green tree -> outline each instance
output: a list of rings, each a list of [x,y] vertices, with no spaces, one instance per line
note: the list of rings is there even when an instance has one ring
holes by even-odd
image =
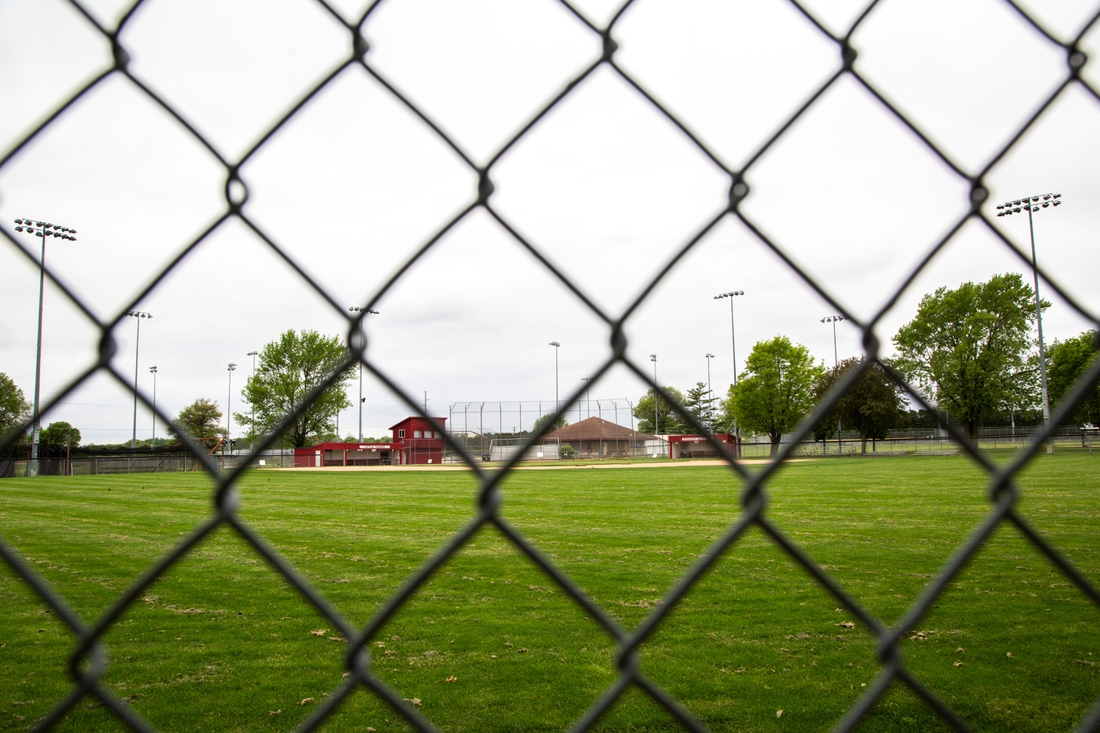
[[[889,377],[880,364],[873,362],[849,387],[826,417],[820,423],[828,427],[828,435],[834,434],[836,422],[859,431],[861,440],[861,453],[866,454],[867,440],[885,438],[889,430],[898,424],[905,412],[906,404],[901,387]],[[862,367],[864,361],[854,356],[844,360],[836,367],[821,374],[815,387],[816,399],[820,400],[832,386],[845,377],[850,371]],[[815,438],[819,439],[819,433],[815,427]]]
[[[1048,384],[1049,396],[1052,406],[1056,406],[1075,385],[1097,355],[1097,332],[1091,329],[1065,341],[1055,341],[1047,351],[1048,363]],[[1079,424],[1090,423],[1095,424],[1100,418],[1100,383],[1093,385],[1085,394],[1068,417],[1067,422]]]
[[[178,428],[209,450],[216,446],[225,430],[219,425],[223,415],[217,403],[204,398],[200,398],[179,412],[173,424],[169,425],[168,430],[171,435],[179,437]]]
[[[62,421],[56,421],[50,423],[40,435],[40,441],[46,443],[63,446],[68,445],[75,447],[79,445],[81,440],[81,434],[79,430],[71,426],[68,422]]]
[[[4,373],[0,373],[0,439],[6,437],[9,432],[18,428],[30,418],[31,406],[26,402],[23,391]]]
[[[548,413],[539,417],[535,421],[531,431],[533,433],[537,432],[554,417],[552,413]],[[568,424],[564,417],[561,417],[550,427],[550,431],[558,430],[563,428]]]
[[[691,414],[704,425],[713,430],[715,422],[715,405],[716,399],[705,383],[697,382],[695,386],[688,390],[683,404]]]
[[[329,387],[311,403],[303,406],[302,402],[311,391],[339,368],[349,352],[337,336],[325,336],[311,330],[297,331],[289,330],[261,350],[256,373],[248,379],[242,393],[243,399],[255,412],[255,425],[252,425],[252,409],[233,415],[239,424],[251,426],[255,432],[268,433],[288,414],[300,410],[282,435],[293,447],[309,445],[318,436],[335,435],[335,418],[338,411],[352,406],[346,391],[354,373],[353,367],[346,368]]]
[[[814,387],[825,368],[814,362],[806,346],[794,344],[785,336],[778,336],[768,341],[757,342],[747,359],[745,372],[736,385],[731,386],[724,408],[727,415],[735,419],[741,427],[756,433],[768,434],[771,442],[771,455],[777,454],[781,436],[795,427],[810,411],[814,404]]]
[[[667,400],[662,397],[656,398],[657,410],[656,417],[658,425],[654,425],[655,411],[655,391],[651,389],[639,398],[633,409],[632,413],[638,421],[637,428],[639,432],[646,433],[653,435],[684,433],[687,429],[681,417]],[[683,393],[673,387],[664,387],[663,390],[671,397],[682,405],[684,401]]]
[[[1033,385],[1036,362],[1029,363],[1032,342],[1031,333],[1036,317],[1033,291],[1016,272],[995,276],[985,283],[966,282],[954,290],[941,287],[921,300],[916,317],[900,329],[893,339],[899,354],[896,364],[909,381],[925,389],[933,388],[938,406],[964,425],[971,439],[976,439],[978,425],[1014,405],[1018,408],[1034,401]]]

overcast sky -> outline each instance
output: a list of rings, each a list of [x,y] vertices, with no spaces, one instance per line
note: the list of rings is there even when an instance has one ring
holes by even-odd
[[[171,415],[200,396],[226,404],[229,362],[235,362],[233,409],[252,362],[246,355],[291,328],[346,334],[345,307],[368,303],[405,260],[477,197],[477,177],[461,157],[361,67],[347,68],[241,167],[251,220],[335,299],[334,309],[239,219],[221,224],[136,307],[155,316],[141,323],[140,387],[151,394],[150,365],[158,365],[157,404]],[[614,318],[726,204],[730,178],[634,89],[605,64],[494,164],[492,204],[504,219]],[[199,141],[125,77],[115,73],[0,168],[0,223],[35,252],[37,240],[13,232],[13,218],[28,216],[78,229],[78,243],[49,240],[46,264],[102,319],[111,320],[225,210],[225,169]],[[745,216],[857,318],[871,317],[968,208],[969,185],[851,77],[846,75],[749,168]],[[482,209],[467,216],[379,300],[369,322],[370,359],[440,417],[457,401],[554,401],[554,347],[558,340],[562,398],[609,357],[609,328]],[[365,25],[370,65],[444,131],[479,166],[602,52],[599,36],[552,0],[387,0]],[[724,165],[738,170],[841,65],[837,47],[789,4],[779,1],[637,0],[616,24],[617,62],[693,131]],[[979,171],[1066,78],[1066,54],[1007,6],[993,0],[884,0],[853,36],[858,69],[966,172]],[[349,57],[351,36],[322,7],[306,0],[151,0],[134,15],[122,36],[133,74],[168,102],[230,162],[236,162],[300,97]],[[716,393],[732,382],[730,310],[713,295],[735,289],[738,369],[754,343],[783,333],[832,366],[833,332],[820,318],[836,312],[739,221],[727,216],[695,246],[628,321],[629,356],[650,375],[655,352],[660,383],[685,389],[707,378],[707,352]],[[1057,285],[1099,313],[1100,103],[1084,87],[1072,84],[986,177],[995,203],[1033,193],[1062,192],[1065,205],[1035,215],[1039,259]],[[0,1],[0,156],[5,155],[79,88],[110,66],[110,47],[92,25],[61,0]],[[977,221],[966,225],[905,292],[876,330],[889,356],[891,335],[912,317],[924,292],[1027,267]],[[0,239],[1,369],[33,395],[38,272],[9,242]],[[44,402],[96,359],[98,331],[57,289],[46,286],[42,370]],[[91,442],[123,442],[131,435],[131,402],[123,387],[101,374],[56,405],[42,421],[68,420]],[[1073,38],[1097,10],[1095,1],[1028,4],[1057,38]],[[368,375],[363,432],[379,436],[409,411]],[[1046,339],[1065,338],[1092,326],[1044,284]],[[592,387],[592,399],[637,398],[647,387],[621,365]],[[804,3],[833,32],[844,33],[863,3],[814,0]],[[117,368],[133,377],[136,321],[126,317],[117,328]],[[1086,37],[1086,79],[1100,89],[1100,23]],[[85,4],[101,23],[114,28],[127,3],[98,0]],[[841,322],[836,335],[841,358],[862,353],[857,329]],[[1026,216],[995,222],[1018,247],[1029,248]],[[617,2],[574,3],[595,26],[613,17]],[[366,5],[347,0],[333,5],[353,19]],[[152,418],[140,408],[138,435],[148,438]],[[342,433],[354,433],[353,407],[341,415]]]

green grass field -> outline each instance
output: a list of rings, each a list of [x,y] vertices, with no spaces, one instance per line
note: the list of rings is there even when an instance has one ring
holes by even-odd
[[[341,682],[345,645],[334,630],[237,536],[223,528],[162,577],[105,637],[110,663],[103,680],[145,719],[162,730],[290,730]],[[371,645],[376,673],[444,731],[566,730],[614,679],[613,643],[587,615],[494,531],[484,531],[425,585]],[[715,731],[829,730],[878,672],[871,636],[755,528],[729,551],[641,649],[642,670]],[[978,731],[1070,731],[1100,693],[1100,612],[1010,527],[1001,528],[904,643],[906,665]],[[625,627],[632,628],[650,613],[670,586],[738,515],[739,485],[724,468],[668,466],[649,468],[516,471],[505,483],[503,514]],[[896,620],[988,509],[984,475],[964,457],[811,460],[786,466],[769,484],[771,519],[886,624]],[[364,624],[394,590],[472,516],[476,485],[467,473],[436,471],[375,472],[254,471],[243,483],[241,516],[358,626]],[[90,623],[150,564],[210,513],[210,478],[196,474],[4,480],[0,485],[0,532]],[[0,569],[0,730],[26,730],[72,688],[65,669],[74,638],[5,566]],[[1021,477],[1022,513],[1094,583],[1100,583],[1100,454],[1040,456]],[[875,708],[861,730],[933,731],[947,728],[906,689],[894,687]],[[407,730],[397,713],[361,690],[323,728],[330,731]],[[597,726],[608,731],[680,730],[676,722],[644,695],[632,690]],[[123,725],[102,707],[85,699],[61,724],[63,731],[115,731]]]

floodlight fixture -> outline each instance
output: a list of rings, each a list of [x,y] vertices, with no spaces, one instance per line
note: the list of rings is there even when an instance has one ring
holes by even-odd
[[[1033,277],[1039,357],[1042,404],[1044,420],[1044,425],[1049,427],[1050,421],[1050,413],[1047,368],[1046,363],[1044,338],[1042,324],[1042,310],[1039,285],[1033,214],[1040,211],[1040,206],[1032,205],[1032,202],[1043,201],[1041,208],[1048,208],[1048,200],[1057,208],[1062,202],[1060,193],[1047,193],[1023,198],[1013,203],[1017,205],[1023,204],[1022,208],[1029,214],[1029,229],[1032,255]],[[1047,445],[1047,454],[1053,453],[1053,440],[1048,436]],[[1021,213],[1021,208],[1014,208],[1012,213]]]
[[[555,411],[560,410],[559,387],[558,355],[560,343],[552,340],[549,345],[555,348]]]
[[[359,442],[363,441],[362,428],[362,419],[363,405],[365,400],[363,396],[363,363],[359,359],[359,386],[358,435]],[[348,311],[355,313],[362,313],[364,319],[369,315],[379,315],[378,311],[370,308],[358,306],[349,306]]]
[[[46,238],[51,232],[46,232],[42,222],[34,222],[27,217],[15,219],[15,231],[39,237],[41,241],[39,299],[38,311],[36,357],[32,427],[31,455],[26,467],[26,476],[39,475],[39,442],[41,429],[40,420],[40,391],[43,323],[44,277],[46,254]],[[66,237],[70,241],[76,241],[76,237]]]
[[[147,312],[137,310],[127,311],[126,316],[135,318],[136,329],[135,350],[135,365],[133,391],[133,426],[131,446],[130,471],[133,472],[135,467],[136,438],[138,385],[140,342],[140,324],[142,319],[151,319],[152,315]]]
[[[657,364],[657,355],[655,354],[650,354],[650,358],[653,364],[654,374],[654,436],[659,436],[658,404],[659,406],[658,393]]]
[[[151,442],[150,447],[152,453],[155,449],[156,419],[156,376],[158,372],[158,368],[155,364],[147,368],[153,377],[153,390],[152,413],[152,421]]]
[[[255,405],[252,403],[251,418],[251,423],[250,427],[252,436],[254,437],[256,433],[255,418]],[[256,368],[256,357],[259,352],[255,350],[247,352],[247,355],[252,357],[252,375],[254,379]],[[250,442],[250,450],[252,449],[252,445]]]
[[[715,358],[714,354],[708,352],[704,355],[707,361],[707,383],[708,407],[709,409],[710,404],[709,400],[713,399],[711,383],[711,359]],[[714,427],[708,419],[708,429],[712,429]],[[708,408],[707,414],[709,416],[711,412]]]
[[[841,314],[834,314],[820,319],[820,323],[830,323],[832,326],[834,345],[834,371],[839,367],[838,353],[836,323],[849,319]],[[838,454],[842,453],[842,447],[841,422],[838,414],[836,427],[838,444]]]
[[[228,383],[227,406],[226,410],[227,416],[227,428],[225,438],[227,442],[229,441],[231,432],[231,398],[232,390],[231,386],[232,382],[232,374],[237,368],[237,363],[228,363],[227,369],[228,375]]]
[[[586,383],[586,416],[590,418],[591,417],[590,408],[590,390],[592,379],[591,377],[583,377],[579,380]]]
[[[846,316],[839,314],[835,314],[820,319],[820,323],[831,323],[832,325],[834,342],[834,368],[838,366],[838,353],[837,344],[836,323],[842,321],[848,320]]]
[[[731,339],[733,363],[733,384],[737,385],[737,368],[736,345],[734,302],[734,298],[745,294],[743,290],[734,290],[727,292],[718,294],[712,299],[719,300],[728,298],[730,302],[731,326]]]

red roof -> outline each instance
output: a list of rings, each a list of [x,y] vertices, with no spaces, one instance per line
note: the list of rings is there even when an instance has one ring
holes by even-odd
[[[611,441],[634,440],[653,440],[654,436],[638,432],[613,422],[596,417],[591,417],[546,434],[545,438],[557,438],[563,441],[598,440]]]
[[[418,416],[410,416],[400,421],[396,424],[390,427],[389,430],[397,429],[410,423],[415,423],[421,426],[431,427],[431,423],[425,418]],[[433,420],[445,427],[445,423],[448,418],[440,417],[433,418]]]
[[[296,453],[307,453],[317,451],[357,451],[362,447],[366,449],[374,449],[397,450],[403,446],[399,443],[365,441],[361,443],[357,442],[348,443],[342,442],[332,442],[322,443],[310,446],[295,448]]]

